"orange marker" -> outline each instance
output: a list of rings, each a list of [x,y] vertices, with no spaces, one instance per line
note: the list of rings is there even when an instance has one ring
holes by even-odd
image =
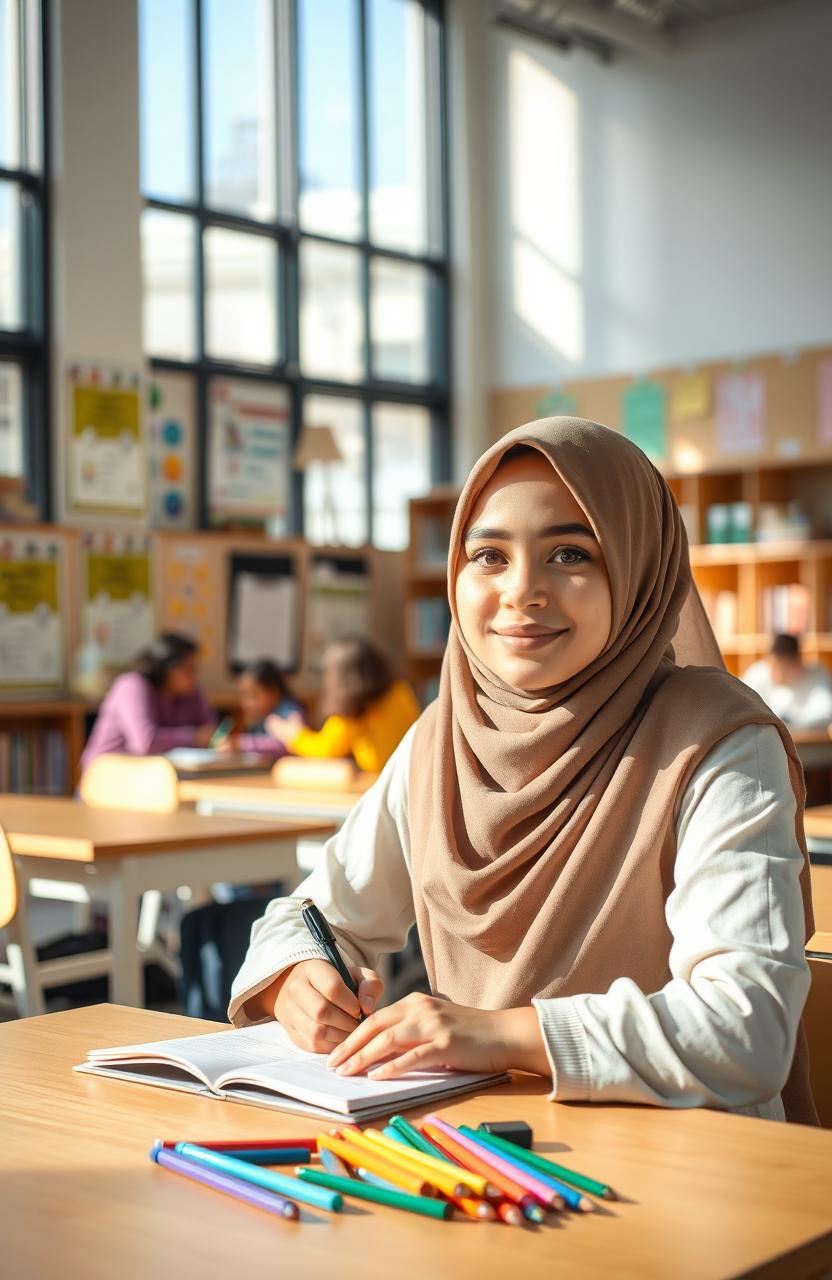
[[[433,1125],[425,1122],[422,1127],[427,1136],[450,1156],[464,1167],[486,1176],[502,1195],[520,1206],[526,1216],[535,1221],[543,1221],[543,1207],[535,1197],[523,1187],[498,1170],[494,1169]]]

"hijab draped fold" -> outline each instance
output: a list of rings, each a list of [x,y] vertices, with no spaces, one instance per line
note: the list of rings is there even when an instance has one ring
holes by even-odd
[[[642,452],[619,433],[578,418],[547,418],[522,426],[501,439],[475,465],[459,498],[451,533],[447,580],[452,620],[437,698],[418,723],[412,753],[409,814],[417,924],[432,989],[458,1002],[499,1009],[528,1003],[534,998],[605,992],[616,978],[629,977],[646,993],[657,991],[669,980],[671,939],[664,904],[673,885],[678,801],[693,772],[716,743],[744,725],[772,724],[781,734],[797,805],[796,837],[805,856],[802,772],[791,737],[757,695],[727,673],[691,575],[685,530],[668,485]],[[478,660],[462,636],[455,604],[455,584],[465,530],[476,499],[511,447],[527,445],[544,455],[585,512],[604,556],[610,585],[613,618],[606,647],[590,665],[560,685],[531,694],[509,686]],[[802,1031],[784,1097],[789,1119],[814,1119]],[[808,935],[812,928],[807,859],[801,879]]]

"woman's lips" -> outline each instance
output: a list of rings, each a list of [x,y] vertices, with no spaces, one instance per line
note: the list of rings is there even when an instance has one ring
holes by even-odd
[[[509,647],[515,650],[526,651],[542,648],[556,639],[565,634],[565,630],[558,630],[538,627],[524,628],[494,629],[494,634]]]

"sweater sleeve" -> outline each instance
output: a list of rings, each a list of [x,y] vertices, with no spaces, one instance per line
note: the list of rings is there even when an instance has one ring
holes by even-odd
[[[644,993],[628,978],[617,979],[606,993],[534,1001],[552,1069],[554,1096],[559,1100],[616,1100],[678,1107],[757,1108],[770,1103],[765,1115],[783,1117],[779,1094],[790,1068],[798,1025],[810,982],[804,954],[804,919],[799,879],[803,859],[795,837],[795,803],[781,740],[774,726],[751,726],[735,732],[715,746],[695,772],[682,797],[679,811],[674,886],[666,904],[666,918],[673,937],[670,959],[671,980],[658,992]]]
[[[338,833],[329,840],[315,869],[289,897],[270,901],[264,916],[253,925],[250,944],[244,963],[234,982],[228,1016],[238,1027],[251,1024],[244,1005],[290,965],[323,955],[303,924],[300,908],[303,898],[312,897],[332,928],[343,955],[354,964],[376,968],[381,956],[402,949],[415,918],[411,881],[407,805],[407,788],[412,732],[406,736],[374,784],[361,798]]]
[[[164,752],[176,747],[193,745],[196,725],[179,727],[160,727],[157,720],[154,690],[140,674],[123,678],[118,690],[118,718],[124,741],[124,748],[128,754],[147,756]],[[206,703],[207,720],[212,718]]]
[[[349,756],[357,733],[357,722],[342,716],[329,716],[319,731],[303,728],[289,745],[290,752],[299,756],[323,758],[337,758]]]

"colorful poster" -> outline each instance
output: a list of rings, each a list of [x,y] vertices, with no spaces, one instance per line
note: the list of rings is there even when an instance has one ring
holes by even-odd
[[[59,578],[61,555],[57,542],[48,535],[4,534],[0,540],[0,688],[39,689],[60,690],[64,680],[63,645]]]
[[[308,572],[308,593],[306,647],[306,664],[312,670],[320,670],[323,651],[329,643],[345,635],[369,635],[371,630],[370,602],[371,592],[371,578],[367,561],[361,557],[316,555],[311,560]]]
[[[170,546],[167,550],[163,563],[161,593],[164,626],[188,635],[198,643],[201,656],[209,666],[213,664],[220,653],[215,622],[214,595],[216,585],[208,550],[197,541]]]
[[[290,448],[289,392],[283,387],[240,380],[214,379],[210,389],[209,428],[210,441],[209,464],[209,502],[211,523],[219,523],[230,517],[259,521],[269,519],[271,532],[276,535],[286,531],[291,469]]]
[[[820,362],[818,369],[819,383],[818,393],[819,407],[819,418],[818,425],[819,439],[822,444],[832,445],[832,360],[825,359]]]
[[[576,416],[578,412],[576,395],[560,391],[552,391],[542,398],[536,405],[536,413],[538,417],[559,416]]]
[[[711,405],[711,383],[709,375],[701,370],[680,374],[672,383],[671,415],[674,421],[700,420],[708,416]]]
[[[151,584],[151,542],[148,534],[117,534],[85,533],[82,541],[85,582],[83,597],[83,621],[84,639],[95,643],[101,649],[106,666],[122,668],[132,662],[138,652],[152,641],[155,633],[155,621]]]
[[[122,370],[112,366],[75,366],[70,371],[69,399],[70,407],[70,429],[68,435],[67,481],[68,503],[71,511],[89,513],[143,515],[146,508],[146,455],[142,424],[140,380],[138,372]]]
[[[192,528],[195,524],[195,396],[193,375],[154,370],[147,389],[149,468],[150,484],[150,523],[157,528]]]
[[[643,380],[623,390],[621,400],[621,418],[623,434],[653,460],[663,460],[666,454],[666,393],[663,384]]]
[[[731,454],[751,452],[765,448],[766,427],[765,384],[762,374],[749,374],[737,372],[718,378],[716,390],[715,417],[715,429],[717,449],[722,453]]]

